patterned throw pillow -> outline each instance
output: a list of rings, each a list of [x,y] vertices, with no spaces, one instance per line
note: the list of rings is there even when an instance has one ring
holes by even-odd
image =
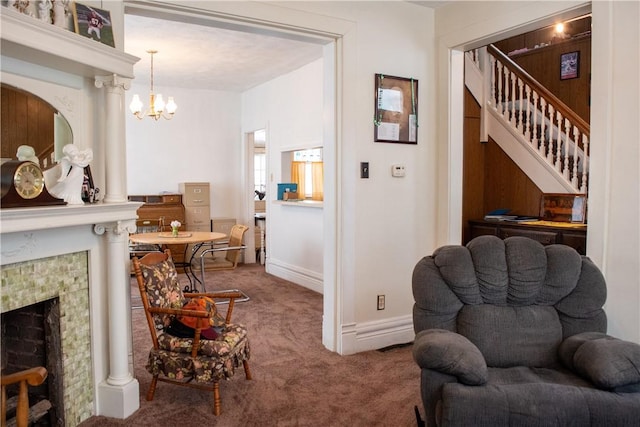
[[[179,309],[184,305],[185,301],[174,264],[170,259],[157,264],[149,265],[140,264],[140,268],[145,284],[146,293],[150,306]],[[162,329],[170,324],[173,316],[171,315],[154,315],[155,324],[157,329]]]

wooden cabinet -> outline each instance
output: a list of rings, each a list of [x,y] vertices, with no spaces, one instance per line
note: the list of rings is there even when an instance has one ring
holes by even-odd
[[[470,230],[470,240],[481,235],[495,235],[503,239],[513,236],[524,236],[538,241],[544,245],[557,244],[564,244],[573,247],[582,255],[586,254],[586,239],[587,227],[571,228],[562,226],[540,225],[532,225],[499,221],[469,220]]]
[[[127,198],[131,201],[141,202],[145,203],[137,211],[138,218],[137,222],[138,228],[143,228],[149,231],[154,227],[158,227],[160,231],[169,231],[171,222],[178,219],[182,224],[180,230],[186,230],[185,206],[182,203],[182,194],[157,194],[155,195],[132,195]],[[167,245],[171,252],[174,260],[179,263],[184,261],[184,257],[185,245]]]
[[[199,182],[188,182],[179,184],[180,191],[182,195],[185,208],[185,213],[187,230],[194,231],[211,231],[210,198],[210,187],[209,183]]]
[[[179,194],[162,194],[158,195],[132,195],[128,197],[129,201],[143,202],[145,204],[139,208],[137,212],[139,220],[148,220],[157,221],[163,218],[165,226],[169,227],[170,221],[177,220],[184,223],[185,219],[185,211],[182,202],[182,196]]]

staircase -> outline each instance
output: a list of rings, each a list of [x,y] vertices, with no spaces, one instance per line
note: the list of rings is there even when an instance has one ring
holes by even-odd
[[[481,141],[487,141],[489,135],[544,193],[561,193],[588,194],[589,142],[590,126],[561,101],[494,46],[490,46],[465,53],[465,84],[482,108],[482,130]]]

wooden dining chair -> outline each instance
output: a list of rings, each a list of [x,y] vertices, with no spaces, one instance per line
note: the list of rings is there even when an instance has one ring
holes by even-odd
[[[158,220],[140,219],[136,220],[136,233],[146,233],[163,231],[163,226],[164,218],[159,218]],[[131,257],[136,256],[140,257],[150,252],[162,252],[160,245],[136,243],[129,241],[129,252]]]
[[[241,252],[247,248],[243,243],[243,239],[245,234],[249,228],[245,225],[237,224],[231,228],[228,241],[222,243],[217,241],[212,248],[204,250],[200,253],[201,273],[204,278],[204,270],[228,270],[235,269],[240,259]],[[223,258],[215,254],[224,254]]]

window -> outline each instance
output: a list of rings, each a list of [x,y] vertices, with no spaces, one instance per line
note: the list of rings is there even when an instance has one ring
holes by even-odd
[[[260,199],[259,192],[263,198],[266,191],[266,180],[267,176],[266,165],[266,150],[265,146],[266,138],[266,130],[259,130],[254,133],[254,188],[256,196],[256,199]]]
[[[298,188],[299,198],[311,199],[321,201],[323,200],[323,171],[322,148],[315,148],[313,149],[300,150],[292,152],[291,175],[291,181],[298,184]]]
[[[266,188],[266,155],[263,147],[260,153],[257,147],[254,153],[254,189],[260,192],[264,192]]]

